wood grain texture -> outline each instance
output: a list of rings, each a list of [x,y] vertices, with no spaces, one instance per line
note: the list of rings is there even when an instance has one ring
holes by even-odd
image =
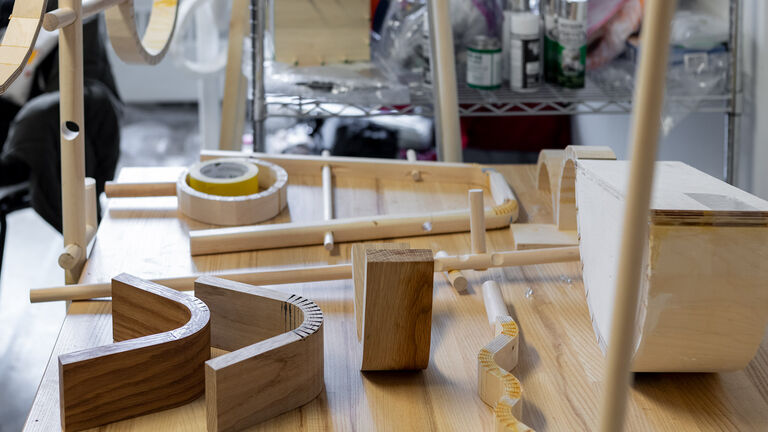
[[[254,159],[247,160],[259,167],[259,192],[251,195],[225,197],[203,193],[192,188],[188,183],[188,176],[187,172],[182,173],[177,180],[176,187],[178,202],[178,209],[181,213],[201,222],[217,225],[245,225],[257,223],[273,218],[283,211],[287,204],[287,193],[288,175],[280,166],[267,162]]]
[[[768,203],[678,162],[657,162],[657,174],[649,218],[650,230],[646,238],[640,308],[636,328],[639,339],[634,356],[634,371],[712,371],[741,369],[750,362],[762,341],[768,319],[768,296],[764,288],[768,270],[763,264],[768,257],[768,229],[765,220]],[[579,225],[585,286],[596,335],[600,346],[605,350],[610,332],[611,314],[617,256],[613,251],[617,249],[626,191],[625,175],[629,166],[623,161],[580,161],[577,176],[577,199],[579,206]]]
[[[354,303],[356,328],[358,341],[362,338],[363,319],[364,297],[366,278],[366,251],[374,249],[409,249],[409,243],[360,243],[352,245],[351,254],[353,277]]]
[[[362,334],[362,354],[360,370],[364,371],[425,369],[428,365],[430,353],[433,283],[434,268],[432,251],[424,249],[367,249],[365,253],[365,287],[363,295]]]
[[[306,404],[316,398],[323,388],[323,315],[317,304],[303,297],[204,275],[195,282],[195,294],[211,308],[211,346],[233,352],[209,360],[205,366],[207,425],[207,431],[232,431],[244,429]]]
[[[58,359],[60,388],[61,424],[63,431],[77,431],[182,405],[198,398],[204,391],[203,363],[210,357],[210,313],[202,301],[176,291],[123,273],[113,279],[113,301],[112,316],[114,344],[95,347],[60,355]]]
[[[578,246],[579,242],[577,230],[560,231],[555,224],[522,224],[511,224],[510,229],[515,250],[526,250],[557,247]]]
[[[105,10],[105,17],[109,38],[113,48],[120,59],[127,63],[155,65],[163,59],[169,48],[175,29],[179,0],[153,0],[150,18],[142,37],[138,33],[133,0],[128,0]]]
[[[35,43],[42,25],[47,5],[47,0],[18,0],[13,3],[12,12],[0,45],[0,94],[4,93],[22,72],[34,50]]]
[[[370,29],[370,4],[364,0],[282,0],[275,3],[275,52],[277,61],[300,66],[311,66],[358,61],[366,61],[370,59],[369,39]]]
[[[460,295],[441,277],[435,277],[430,366],[421,372],[360,373],[356,357],[358,353],[352,280],[296,284],[282,289],[315,301],[324,310],[325,366],[325,390],[312,402],[255,426],[251,431],[298,430],[368,431],[377,430],[483,431],[491,428],[494,412],[477,395],[477,352],[493,338],[478,287],[491,277],[498,282],[509,313],[521,329],[518,367],[512,371],[524,388],[522,423],[541,431],[594,431],[597,427],[599,394],[605,360],[595,341],[578,262],[492,269],[482,274],[466,271],[471,287],[466,295]],[[321,246],[204,256],[189,258],[187,231],[207,227],[187,217],[178,217],[175,197],[110,200],[82,281],[86,283],[105,281],[124,270],[148,279],[213,272],[270,270],[350,262],[351,244],[339,244],[339,256],[331,255]],[[764,338],[756,358],[742,371],[707,374],[637,374],[630,397],[626,431],[760,431],[768,429],[768,338]],[[418,211],[426,205],[437,211],[466,206],[467,181],[416,182],[408,175],[398,179],[345,176],[336,178],[337,217]],[[110,301],[78,301],[71,304],[24,430],[45,432],[60,430],[57,363],[59,353],[111,343]],[[206,429],[205,398],[199,398],[190,404],[125,421],[98,430],[114,432],[199,431]],[[552,223],[550,196],[537,190],[535,165],[496,166],[513,188],[520,202],[520,222]],[[309,175],[291,175],[288,210],[277,217],[276,222],[316,220],[322,218],[321,181],[312,169]],[[470,245],[468,233],[403,238],[414,248],[441,249],[452,255],[468,252]],[[171,168],[124,168],[119,175],[119,182],[176,180],[179,172]],[[510,231],[503,229],[487,232],[488,250],[511,250]]]

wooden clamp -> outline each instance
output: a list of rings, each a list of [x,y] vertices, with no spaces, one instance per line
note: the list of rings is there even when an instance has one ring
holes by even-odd
[[[185,404],[201,396],[204,389],[204,362],[210,358],[210,312],[202,301],[169,288],[122,273],[112,280],[112,315],[114,344],[81,350],[59,356],[60,403],[62,430],[77,431]]]
[[[518,361],[519,335],[518,327],[514,320],[509,316],[506,306],[503,301],[498,284],[494,281],[487,281],[482,285],[483,297],[489,321],[495,328],[496,337],[478,352],[478,392],[481,399],[488,405],[494,408],[494,430],[498,431],[521,432],[532,430],[518,420],[522,417],[522,387],[518,379],[513,375],[509,371],[517,366]]]
[[[211,312],[211,346],[232,352],[207,361],[205,367],[207,430],[211,432],[241,430],[303,405],[315,399],[324,387],[323,350],[323,314],[314,302],[299,296],[209,276],[203,276],[195,281],[195,295],[207,304]]]

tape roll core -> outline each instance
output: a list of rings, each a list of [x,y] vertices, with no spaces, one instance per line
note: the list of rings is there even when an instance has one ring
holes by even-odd
[[[190,169],[188,179],[189,186],[196,191],[207,194],[219,196],[239,196],[256,194],[259,192],[258,175],[259,170],[257,166],[240,159],[221,159],[198,163]]]

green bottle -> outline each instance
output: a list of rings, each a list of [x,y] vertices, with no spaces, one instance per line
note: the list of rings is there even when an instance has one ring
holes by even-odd
[[[561,4],[560,13],[557,20],[557,71],[557,83],[561,86],[568,88],[583,88],[585,84],[587,38],[587,0],[563,0]]]

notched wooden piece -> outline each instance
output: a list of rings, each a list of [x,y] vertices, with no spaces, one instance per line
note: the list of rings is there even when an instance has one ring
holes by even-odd
[[[432,251],[425,249],[371,249],[365,251],[365,286],[362,300],[362,329],[361,333],[362,347],[361,371],[381,370],[407,370],[424,369],[428,366],[430,350],[434,262]]]
[[[478,353],[478,392],[483,402],[494,408],[494,431],[532,431],[529,427],[518,420],[522,415],[522,388],[518,379],[508,371],[517,366],[518,358],[519,334],[518,326],[510,316],[499,316],[496,322],[496,337]]]
[[[323,363],[323,313],[314,302],[299,296],[209,276],[203,276],[195,281],[195,295],[207,303],[211,311],[211,346],[233,352],[209,360],[205,367],[207,423],[208,431],[224,431],[241,430],[308,403],[318,396],[324,386]]]
[[[204,388],[204,362],[210,358],[210,313],[205,304],[200,300],[172,289],[122,273],[112,280],[112,303],[114,344],[81,350],[59,356],[59,373],[61,426],[64,431],[77,431],[185,404],[201,396]]]

